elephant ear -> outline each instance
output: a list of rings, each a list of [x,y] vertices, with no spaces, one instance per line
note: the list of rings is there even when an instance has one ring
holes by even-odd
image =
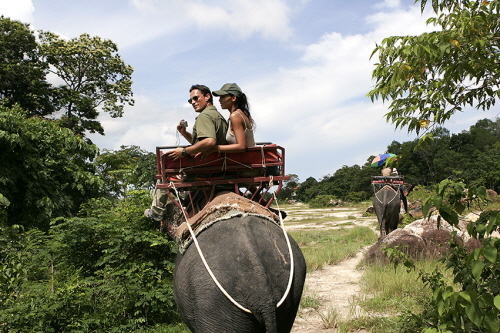
[[[173,202],[169,201],[166,206],[164,215],[165,219],[161,221],[160,226],[160,231],[165,232],[173,239],[178,242],[180,241],[177,235],[177,231],[179,227],[184,221],[184,217],[182,212],[180,208],[176,206]]]

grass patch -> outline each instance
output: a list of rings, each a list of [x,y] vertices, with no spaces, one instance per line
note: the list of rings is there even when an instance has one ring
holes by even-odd
[[[353,222],[343,222],[345,223],[340,223],[336,226],[351,226],[356,224]]]
[[[321,319],[323,324],[323,328],[328,329],[335,328],[337,327],[339,322],[340,322],[340,316],[336,308],[331,307],[326,310],[326,312],[322,312],[318,311],[318,313]]]
[[[416,271],[407,272],[405,267],[399,266],[395,269],[393,265],[373,264],[365,266],[365,273],[360,282],[362,290],[362,294],[367,296],[360,306],[367,311],[374,312],[379,312],[391,315],[396,314],[401,312],[402,306],[415,312],[421,311],[420,305],[416,300],[421,297],[431,297],[431,291],[422,284]],[[432,272],[438,265],[437,261],[423,261],[418,263],[424,271]]]
[[[189,329],[184,323],[180,322],[176,324],[164,325],[157,325],[153,327],[147,327],[136,332],[140,333],[192,333]]]
[[[339,323],[337,331],[339,333],[344,333],[355,332],[362,329],[365,329],[372,333],[381,333],[394,332],[394,323],[388,318],[365,316],[360,316],[348,321],[346,321]]]
[[[322,223],[333,220],[333,218],[322,217],[321,218],[319,214],[318,217],[314,217],[302,218],[299,219],[299,215],[295,217],[298,219],[294,220],[285,221],[285,224],[295,222],[306,223],[310,224],[311,223]]]
[[[370,228],[366,227],[357,226],[350,228],[342,228],[334,230],[304,230],[290,231],[289,233],[299,245],[304,255],[307,267],[307,272],[311,272],[330,264],[335,264],[345,259],[352,257],[363,247],[376,242],[377,236]]]
[[[312,294],[314,295],[306,295],[302,297],[299,306],[299,311],[310,308],[313,309],[317,310],[321,304],[320,300],[316,294]]]

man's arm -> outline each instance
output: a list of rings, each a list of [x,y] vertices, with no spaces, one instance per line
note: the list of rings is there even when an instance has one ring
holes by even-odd
[[[212,148],[216,146],[216,138],[207,137],[200,140],[193,145],[188,147],[184,148],[179,147],[174,150],[170,151],[166,153],[168,159],[176,160],[181,158],[184,150],[190,155],[194,155],[198,153],[207,151]]]

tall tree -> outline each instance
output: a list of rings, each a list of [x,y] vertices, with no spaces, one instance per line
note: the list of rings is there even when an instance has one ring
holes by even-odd
[[[145,189],[150,190],[155,187],[156,179],[156,154],[146,151],[137,146],[121,146],[121,149],[116,151],[110,150],[105,150],[98,156],[94,162],[98,174],[103,180],[106,194],[116,197],[123,197],[129,189]]]
[[[372,73],[377,85],[367,94],[373,99],[392,100],[386,118],[398,128],[408,127],[408,131],[418,131],[428,126],[443,124],[454,114],[467,106],[473,106],[484,111],[494,105],[499,94],[500,74],[500,1],[440,0],[432,0],[432,8],[437,16],[427,20],[428,24],[436,26],[438,31],[422,34],[418,36],[395,36],[384,39],[381,44],[376,46],[372,56],[377,52],[379,61]],[[421,3],[422,11],[427,4],[427,0],[415,0]]]
[[[65,83],[57,87],[57,108],[60,113],[62,125],[83,136],[86,130],[87,132],[104,134],[104,130],[97,118],[101,109],[110,114],[113,118],[122,116],[125,104],[133,105],[131,85],[132,85],[131,77],[133,70],[131,66],[124,63],[119,55],[117,45],[110,40],[94,37],[84,34],[70,40],[65,40],[50,32],[41,32],[40,37],[40,46],[42,55],[50,66],[50,72],[54,74]]]
[[[296,189],[300,184],[300,181],[298,175],[294,174],[290,174],[290,180],[284,181],[284,185],[280,192],[278,196],[278,199],[283,200],[288,200],[293,198],[293,193],[295,193]]]
[[[37,43],[35,36],[26,24],[0,16],[0,98],[5,106],[11,106],[17,103],[23,108],[28,111],[28,116],[44,116],[53,112],[54,108],[52,102],[52,92],[50,84],[46,80],[46,72],[48,65],[40,60]]]

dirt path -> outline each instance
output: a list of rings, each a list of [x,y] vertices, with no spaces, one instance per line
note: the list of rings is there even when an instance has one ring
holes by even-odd
[[[359,281],[363,273],[356,268],[363,256],[365,248],[354,257],[346,260],[336,265],[330,265],[320,270],[314,272],[306,277],[306,288],[303,296],[311,295],[319,298],[321,305],[317,310],[313,309],[305,309],[296,319],[291,333],[318,333],[335,332],[335,328],[324,328],[325,324],[321,316],[328,317],[328,313],[333,310],[337,312],[339,316],[343,320],[354,317],[359,314],[361,310],[353,306],[353,300],[357,298],[360,292]],[[357,331],[360,332],[369,332],[367,331]]]
[[[332,311],[337,312],[339,320],[344,320],[353,318],[362,314],[362,310],[354,305],[353,301],[359,297],[360,291],[359,282],[362,276],[363,271],[356,268],[358,264],[362,259],[364,254],[369,247],[365,247],[354,257],[343,261],[339,264],[327,266],[306,276],[306,283],[303,298],[308,296],[318,299],[320,303],[319,309],[314,309],[308,308],[301,311],[295,321],[292,333],[319,333],[336,332],[336,328],[325,328],[325,321],[322,316],[327,319]],[[349,221],[355,225],[361,225],[373,227],[373,219],[361,218],[362,211],[352,212],[353,211],[345,212],[343,208],[325,211],[325,216],[344,216],[347,220],[338,220],[322,223],[319,227],[326,228],[334,228],[338,224],[342,225]],[[300,228],[318,228],[318,225],[299,225],[289,224],[287,228],[293,229]],[[291,221],[301,220],[294,211],[291,215]],[[361,330],[356,332],[364,333],[369,331]],[[298,210],[296,212],[300,214]]]

